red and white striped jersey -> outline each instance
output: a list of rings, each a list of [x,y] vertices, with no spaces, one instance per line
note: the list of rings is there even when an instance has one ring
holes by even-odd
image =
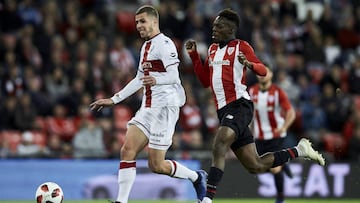
[[[243,98],[250,100],[250,97],[247,91],[245,76],[246,68],[239,62],[238,57],[240,51],[246,56],[247,60],[253,63],[253,69],[256,74],[264,75],[266,74],[266,70],[264,66],[254,53],[253,48],[245,41],[236,39],[231,41],[225,46],[221,48],[218,43],[210,45],[208,52],[208,56],[203,66],[197,52],[191,52],[190,54],[194,67],[195,73],[205,88],[206,87],[210,86],[212,90],[217,108],[219,109],[232,102],[238,99]]]
[[[255,109],[254,124],[254,135],[255,139],[264,140],[268,140],[276,138],[285,137],[287,132],[281,134],[277,133],[274,133],[275,129],[282,126],[285,121],[281,113],[285,112],[291,108],[291,104],[285,92],[273,83],[267,91],[261,91],[259,88],[259,84],[256,84],[249,89],[250,96],[254,104]]]

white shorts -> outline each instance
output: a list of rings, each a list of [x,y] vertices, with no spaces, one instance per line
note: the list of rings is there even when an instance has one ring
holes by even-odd
[[[128,125],[135,125],[142,130],[144,134],[148,137],[149,141],[148,146],[153,149],[163,150],[167,150],[171,146],[172,142],[172,138],[175,130],[176,123],[179,117],[179,107],[172,106],[170,107],[163,107],[141,108],[139,109],[136,114],[128,123]]]

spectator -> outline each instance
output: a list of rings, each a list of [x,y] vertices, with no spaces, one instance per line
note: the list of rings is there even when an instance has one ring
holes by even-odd
[[[55,104],[53,108],[53,112],[52,115],[54,116],[50,116],[46,118],[47,128],[48,132],[52,134],[56,134],[60,136],[62,140],[67,142],[71,142],[72,139],[76,130],[74,122],[73,122],[72,118],[68,117],[68,112],[65,106],[60,104]]]
[[[297,7],[296,3],[290,0],[284,0],[280,2],[279,9],[279,19],[283,19],[286,15],[290,15],[293,19],[297,19],[298,17]]]
[[[7,52],[5,56],[5,61],[7,62],[5,67],[7,70],[7,72],[5,72],[4,76],[0,82],[2,83],[1,85],[3,94],[7,96],[18,96],[22,94],[24,90],[24,82],[21,71],[21,68],[18,63],[17,65],[15,53],[11,52]]]
[[[349,92],[353,94],[360,95],[360,59],[360,55],[357,55],[353,63],[351,64],[348,78]]]
[[[23,22],[20,16],[17,11],[17,1],[15,0],[5,0],[4,3],[4,8],[0,10],[0,30],[5,33],[14,32],[18,31],[21,27],[23,24]]]
[[[33,0],[23,0],[19,5],[18,11],[19,15],[24,23],[27,24],[31,24],[35,26],[37,26],[41,24],[42,20],[42,16],[40,12],[40,10],[36,9],[33,4]]]
[[[86,120],[82,127],[77,131],[72,141],[74,150],[74,158],[102,158],[106,157],[106,153],[105,146],[103,140],[104,139],[102,130],[95,122],[90,120]]]
[[[132,75],[135,69],[135,62],[133,57],[129,49],[125,46],[124,39],[122,36],[116,36],[114,40],[114,45],[111,49],[109,54],[110,56],[110,62],[113,68],[121,72],[121,74],[125,75],[130,74]]]
[[[47,157],[50,158],[66,158],[67,156],[66,142],[65,144],[61,139],[59,135],[55,134],[51,134],[48,136],[47,149],[48,147],[48,152]]]
[[[62,68],[60,66],[56,66],[51,73],[46,76],[45,81],[47,93],[49,95],[49,99],[54,103],[58,102],[60,98],[68,93],[70,89],[69,84],[69,80],[67,76],[64,72]]]
[[[27,92],[19,97],[19,101],[17,107],[15,111],[15,117],[16,129],[23,131],[36,129],[35,120],[35,119],[37,115],[36,109],[34,109],[32,104],[30,95]]]
[[[22,134],[21,139],[22,139],[20,144],[17,147],[17,156],[23,158],[27,158],[42,157],[47,153],[47,149],[38,145],[34,142],[34,135],[29,131],[24,131]]]
[[[341,28],[337,31],[337,39],[339,43],[339,44],[343,50],[347,51],[350,49],[355,49],[360,43],[360,37],[356,30],[355,31],[354,22],[355,24],[353,15],[346,18],[343,23]]]
[[[0,130],[3,130],[16,129],[16,125],[15,116],[17,101],[16,97],[12,96],[7,97],[1,101],[0,112],[0,121]]]
[[[38,114],[38,115],[45,116],[50,115],[52,111],[53,103],[48,99],[48,95],[44,92],[42,90],[42,83],[43,78],[39,75],[33,75],[32,77],[28,78],[27,77],[28,83],[28,89],[27,91],[30,95],[33,106]]]
[[[335,37],[336,33],[336,22],[333,15],[332,10],[329,4],[322,4],[324,5],[324,9],[322,13],[318,22],[318,24],[321,30],[321,32],[325,37]]]

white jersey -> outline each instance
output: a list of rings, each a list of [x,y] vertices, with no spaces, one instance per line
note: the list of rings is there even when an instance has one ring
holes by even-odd
[[[175,75],[168,75],[171,74],[176,74],[176,81],[178,82],[171,84],[157,84],[153,86],[148,86],[144,87],[144,93],[142,103],[142,107],[153,107],[176,106],[182,106],[185,102],[185,93],[180,81],[179,74],[177,68],[179,64],[178,54],[175,45],[171,39],[164,35],[161,33],[149,40],[144,43],[141,49],[140,61],[138,69],[138,73],[141,77],[148,74],[156,78],[163,77],[174,77]],[[176,66],[176,72],[168,73],[167,68],[171,66]]]
[[[177,50],[172,40],[168,37],[161,33],[147,41],[145,41],[141,49],[140,56],[140,61],[136,77],[122,90],[114,95],[112,99],[114,103],[118,103],[132,94],[142,87],[142,83],[141,78],[145,75],[152,75],[156,80],[156,85],[150,86],[144,86],[143,91],[142,107],[156,107],[175,106],[179,107],[185,104],[185,93],[181,83],[178,70],[179,62]]]

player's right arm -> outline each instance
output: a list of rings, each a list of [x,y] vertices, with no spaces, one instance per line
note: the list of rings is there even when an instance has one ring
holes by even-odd
[[[210,72],[208,64],[208,58],[203,65],[200,56],[197,51],[196,48],[196,42],[193,40],[188,40],[185,44],[186,49],[191,59],[194,69],[194,71],[197,77],[204,87],[206,87],[206,88],[210,86]]]
[[[279,89],[279,99],[280,103],[279,103],[281,107],[284,112],[284,122],[283,126],[281,126],[276,130],[278,133],[282,133],[287,131],[294,121],[296,116],[296,113],[289,99],[284,91],[285,90]]]
[[[136,92],[141,88],[143,83],[142,82],[140,79],[142,74],[141,74],[139,70],[138,72],[135,78],[134,78],[121,90],[115,94],[111,98],[99,99],[92,103],[90,105],[91,110],[95,110],[100,111],[103,107],[112,106],[122,101],[130,96]]]

